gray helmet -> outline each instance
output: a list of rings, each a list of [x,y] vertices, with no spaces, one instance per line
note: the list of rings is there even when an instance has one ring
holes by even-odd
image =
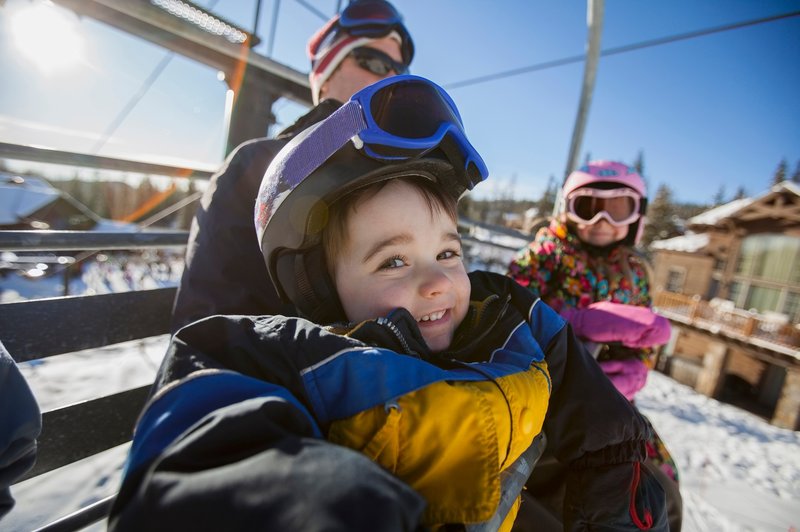
[[[321,233],[327,222],[328,207],[338,199],[356,189],[381,181],[402,177],[417,176],[439,183],[457,199],[483,178],[471,164],[466,167],[457,146],[445,138],[437,148],[419,157],[400,162],[385,162],[371,158],[348,142],[308,175],[296,180],[289,161],[297,146],[306,141],[320,123],[297,136],[278,153],[266,171],[256,203],[256,227],[260,245],[271,280],[282,300],[293,303],[300,314],[318,323],[330,323],[346,319],[329,273],[321,243]]]

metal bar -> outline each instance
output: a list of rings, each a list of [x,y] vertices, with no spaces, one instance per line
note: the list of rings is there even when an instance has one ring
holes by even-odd
[[[117,250],[174,247],[181,247],[187,245],[188,231],[160,232],[112,233],[85,231],[64,231],[32,230],[30,231],[0,231],[0,250],[11,251],[73,251],[96,250]]]
[[[170,332],[170,315],[177,288],[168,287],[155,289],[82,296],[73,296],[12,302],[0,304],[0,336],[6,349],[17,363],[62,354],[111,345],[132,340],[162,335]]]
[[[149,395],[150,385],[145,385],[118,393],[82,402],[47,412],[42,414],[42,432],[37,441],[38,446],[36,465],[17,482],[46,473],[131,441],[136,421]]]
[[[90,17],[219,70],[223,70],[229,77],[245,63],[254,73],[266,80],[265,85],[270,87],[272,91],[301,104],[311,105],[311,96],[307,74],[277,62],[250,49],[249,39],[240,44],[235,44],[215,35],[184,19],[173,15],[147,1],[117,0],[53,0],[58,4],[68,8],[83,16]]]
[[[20,160],[94,168],[175,177],[208,179],[213,175],[212,171],[158,164],[79,153],[70,152],[38,147],[0,142],[0,158],[5,159]]]
[[[110,495],[94,503],[35,530],[34,532],[71,532],[80,530],[107,517],[109,513],[116,495]]]

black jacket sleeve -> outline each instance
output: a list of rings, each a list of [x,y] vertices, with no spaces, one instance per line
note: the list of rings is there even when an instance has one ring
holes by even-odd
[[[412,531],[417,529],[425,504],[420,495],[363,455],[315,437],[307,419],[289,402],[273,397],[255,397],[208,413],[165,447],[151,463],[127,475],[112,508],[108,526],[109,531],[206,530]]]
[[[36,442],[41,430],[41,415],[37,402],[15,363],[2,344],[0,342],[0,518],[10,511],[14,505],[9,486],[24,474],[34,465],[37,446]]]
[[[253,220],[255,201],[264,172],[284,142],[276,140],[260,139],[241,144],[232,154],[221,171],[213,176],[204,194],[191,227],[184,271],[173,309],[172,332],[193,321],[213,314],[280,314],[283,306],[268,277],[266,266],[259,247]]]
[[[220,171],[213,176],[204,194],[191,227],[186,253],[186,264],[173,309],[172,332],[198,319],[217,314],[246,315],[284,314],[294,315],[293,307],[282,302],[269,279],[255,229],[254,220],[255,201],[264,174],[275,155],[293,135],[328,116],[342,104],[337,100],[325,100],[299,119],[275,139],[256,139],[243,143],[233,151]]]

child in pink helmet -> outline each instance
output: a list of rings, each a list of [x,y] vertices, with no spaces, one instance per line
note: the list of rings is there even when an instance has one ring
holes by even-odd
[[[670,336],[670,322],[652,311],[647,262],[635,249],[643,233],[647,200],[644,180],[634,169],[623,163],[599,160],[590,162],[569,175],[563,186],[557,213],[549,225],[540,229],[535,238],[509,265],[508,275],[537,295],[569,321],[575,332],[594,352],[600,366],[621,393],[631,401],[646,382],[648,370],[652,367],[654,348],[667,342]],[[661,439],[654,432],[648,450],[650,463],[662,473],[669,504],[671,530],[680,530],[681,506],[677,470]],[[528,489],[536,496],[536,485]],[[534,474],[532,480],[543,478]]]

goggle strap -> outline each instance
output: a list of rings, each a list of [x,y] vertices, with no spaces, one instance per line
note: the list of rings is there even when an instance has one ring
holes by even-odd
[[[310,132],[303,142],[297,144],[285,157],[286,165],[283,171],[283,175],[292,177],[299,181],[288,184],[293,188],[306,176],[308,176],[320,167],[329,157],[340,149],[353,137],[364,130],[367,126],[359,103],[355,101],[349,101],[333,113],[317,127]]]

